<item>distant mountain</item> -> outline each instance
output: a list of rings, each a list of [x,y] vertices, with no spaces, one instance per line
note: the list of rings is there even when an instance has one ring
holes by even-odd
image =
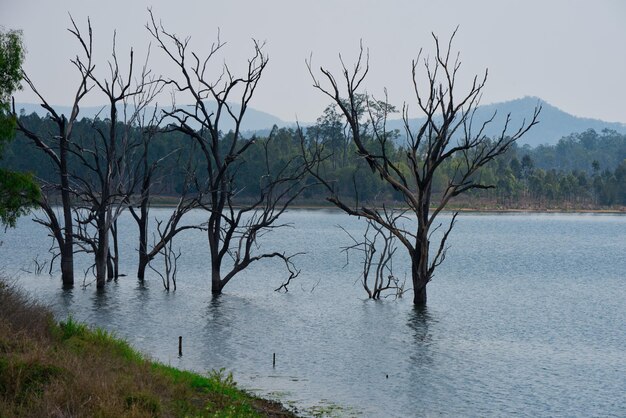
[[[487,120],[496,112],[496,117],[485,132],[489,136],[494,136],[500,133],[507,114],[511,113],[510,132],[516,131],[524,118],[528,119],[532,116],[535,106],[542,105],[542,111],[539,118],[540,123],[532,129],[519,141],[519,145],[527,144],[533,147],[544,144],[553,145],[557,143],[559,139],[572,133],[582,132],[589,129],[593,129],[599,132],[604,129],[614,130],[626,135],[626,124],[613,122],[607,122],[596,119],[576,117],[563,111],[536,97],[525,97],[520,99],[480,106],[476,113],[474,126],[478,126],[483,122]],[[252,108],[248,108],[242,127],[244,134],[250,135],[254,133],[261,135],[267,135],[273,126],[284,127],[294,127],[296,122],[287,122],[268,113]],[[42,116],[46,113],[40,106],[32,104],[16,104],[16,109],[23,109],[28,114],[35,112]],[[102,111],[103,107],[81,107],[81,116],[91,118]],[[387,129],[399,129],[404,134],[404,125],[402,119],[392,119],[387,122]],[[234,124],[230,118],[224,118],[221,123],[221,129],[225,132],[233,128]],[[417,127],[425,120],[417,118],[410,120],[410,127]],[[68,114],[70,110],[68,106],[54,106],[59,111]],[[239,109],[238,105],[233,105],[234,110]],[[302,123],[306,126],[311,124]]]
[[[279,118],[265,112],[248,107],[242,125],[242,131],[250,133],[263,130],[270,129],[275,125],[282,127],[291,125],[290,123],[283,121]],[[105,118],[107,114],[106,110],[106,106],[93,106],[89,107],[80,107],[80,118],[94,118],[97,114],[101,118]],[[22,108],[26,114],[36,113],[41,116],[45,116],[47,112],[39,105],[28,103],[16,103],[16,108],[19,113]],[[220,128],[224,133],[234,128],[234,123],[232,119],[225,114],[220,123]],[[55,106],[52,107],[58,112],[68,115],[72,109],[68,106]],[[240,106],[235,104],[231,104],[232,108],[235,112],[239,112]],[[215,103],[213,102],[209,103],[209,110],[215,110]]]
[[[509,125],[509,132],[516,132],[525,117],[527,121],[532,117],[535,106],[541,105],[542,109],[539,119],[539,123],[529,131],[519,140],[518,144],[523,145],[527,144],[533,147],[544,144],[553,145],[557,143],[559,139],[572,133],[584,132],[589,129],[593,129],[599,132],[604,129],[614,130],[622,134],[626,134],[626,124],[613,122],[607,122],[596,119],[576,117],[563,111],[536,97],[525,97],[520,99],[480,106],[475,114],[474,126],[478,127],[496,112],[496,117],[484,133],[488,136],[500,135],[507,114],[511,113],[511,121]],[[398,129],[404,135],[404,125],[401,119],[387,121],[387,129]],[[410,119],[410,125],[413,129],[423,123],[424,119]]]
[[[501,103],[482,106],[479,111],[480,117],[485,118],[497,110],[501,125],[507,113],[511,113],[512,117],[511,129],[515,129],[520,124],[524,117],[528,118],[532,116],[533,109],[538,103],[543,107],[539,119],[539,124],[532,128],[520,141],[520,145],[527,144],[534,147],[543,144],[554,145],[563,137],[575,133],[583,132],[589,129],[593,129],[599,132],[605,129],[613,130],[626,135],[626,123],[608,122],[596,119],[579,117],[574,116],[536,97],[526,97]]]

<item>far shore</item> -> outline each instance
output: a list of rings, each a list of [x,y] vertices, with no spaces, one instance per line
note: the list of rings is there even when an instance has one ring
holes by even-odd
[[[459,202],[450,204],[442,211],[448,213],[452,212],[471,213],[483,213],[504,214],[509,213],[582,214],[609,214],[622,215],[626,214],[626,206],[599,207],[566,205],[562,206],[552,206],[548,207],[540,205],[516,206],[508,206],[486,201],[479,202],[473,201],[467,202]],[[291,204],[288,209],[293,210],[323,210],[340,212],[341,210],[331,203],[324,200],[303,199]],[[178,197],[172,196],[159,195],[151,198],[150,208],[172,208],[176,206],[178,202]],[[408,208],[395,201],[382,202],[388,209],[405,210]],[[381,207],[381,203],[365,202],[358,206],[377,207]],[[235,203],[234,208],[242,207],[252,202],[241,200]],[[431,214],[435,207],[431,207]]]
[[[445,208],[444,212],[481,213],[552,213],[556,214],[561,213],[582,214],[586,213],[593,214],[626,214],[626,207],[622,207],[613,209],[583,209],[577,208],[573,209],[559,208],[484,208],[462,207],[460,208],[455,207]],[[300,205],[297,204],[290,206],[290,209],[307,210],[320,210],[341,211],[341,209],[328,205]],[[435,208],[431,208],[433,211]]]
[[[447,212],[478,213],[548,213],[553,214],[563,213],[582,214],[586,213],[593,214],[626,214],[626,206],[621,206],[606,208],[566,207],[515,207],[491,206],[487,204],[482,204],[478,206],[469,204],[467,205],[450,205],[443,211]],[[329,203],[322,201],[307,201],[303,202],[296,202],[289,206],[289,209],[304,210],[319,210],[340,211],[342,210]],[[150,206],[156,208],[166,208],[176,206],[177,201],[175,197],[163,196],[156,196]],[[406,207],[399,206],[395,206],[393,202],[388,202],[386,207],[400,209],[406,209]],[[431,206],[431,210],[436,209]]]

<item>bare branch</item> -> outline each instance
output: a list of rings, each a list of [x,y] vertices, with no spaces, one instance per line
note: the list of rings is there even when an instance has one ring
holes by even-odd
[[[381,102],[372,99],[360,90],[369,68],[363,57],[363,45],[351,71],[340,57],[342,86],[330,71],[320,67],[323,83],[313,70],[310,58],[306,63],[315,88],[331,99],[347,120],[352,140],[358,154],[385,183],[402,196],[413,216],[401,223],[383,206],[358,204],[352,207],[338,195],[337,181],[327,178],[320,167],[324,149],[316,144],[306,146],[300,130],[302,155],[309,161],[318,161],[309,168],[309,174],[318,180],[329,193],[327,200],[349,215],[366,218],[367,226],[365,238],[344,249],[352,251],[359,249],[364,255],[363,283],[369,297],[374,297],[376,290],[385,283],[381,271],[391,261],[391,242],[396,239],[405,247],[411,260],[411,270],[415,304],[422,305],[426,303],[426,284],[432,279],[435,269],[445,260],[448,237],[454,226],[457,214],[453,214],[451,222],[438,243],[436,252],[431,261],[430,248],[434,222],[452,198],[472,190],[490,188],[494,186],[482,183],[477,175],[481,168],[505,152],[522,136],[537,123],[541,109],[538,105],[528,123],[524,121],[515,132],[509,133],[510,115],[506,119],[499,136],[489,139],[485,134],[486,130],[495,120],[495,115],[483,122],[474,130],[473,122],[488,75],[487,69],[482,76],[475,76],[464,92],[457,86],[457,76],[461,66],[460,54],[453,51],[453,43],[458,27],[444,44],[432,33],[435,50],[434,57],[423,56],[421,48],[411,66],[412,84],[417,106],[423,121],[416,129],[410,125],[408,104],[402,106],[402,116],[408,143],[404,160],[394,159],[387,150],[388,134],[385,123],[389,108],[386,98]],[[436,174],[447,180],[447,185],[439,195],[434,191]],[[372,134],[362,131],[360,118],[365,118],[365,125],[372,127]],[[366,115],[359,108],[364,98],[366,106]],[[373,287],[368,284],[368,277],[375,277]],[[449,167],[453,174],[447,174],[442,167]],[[382,247],[377,251],[376,238]]]

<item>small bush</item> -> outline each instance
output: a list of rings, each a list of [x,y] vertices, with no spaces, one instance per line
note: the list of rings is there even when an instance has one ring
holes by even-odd
[[[87,332],[87,326],[74,320],[70,315],[66,321],[59,322],[59,328],[61,332],[60,336],[62,340],[67,340],[73,337],[84,337]]]

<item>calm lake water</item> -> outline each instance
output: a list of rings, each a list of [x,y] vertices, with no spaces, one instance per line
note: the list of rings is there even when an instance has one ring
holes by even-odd
[[[295,260],[302,272],[286,294],[274,292],[286,275],[280,263],[262,262],[231,281],[220,298],[211,298],[207,242],[201,231],[180,235],[174,247],[181,246],[177,292],[165,293],[158,277],[152,271],[144,288],[133,277],[136,265],[136,229],[130,216],[122,217],[122,271],[128,274],[99,294],[93,285],[62,292],[58,275],[33,275],[33,258],[45,259],[50,241],[42,227],[22,218],[17,229],[1,233],[0,264],[22,287],[51,306],[61,319],[71,313],[76,319],[114,331],[153,358],[173,366],[199,371],[226,368],[244,388],[293,406],[309,416],[321,412],[334,416],[626,416],[626,216],[610,215],[530,214],[460,214],[447,258],[429,287],[428,309],[420,313],[412,308],[410,295],[401,300],[369,301],[359,283],[357,258],[347,266],[339,248],[350,240],[337,224],[356,234],[363,228],[360,221],[336,212],[293,210],[283,220],[294,225],[263,237],[265,248],[308,253]],[[177,357],[178,336],[183,335],[184,356]],[[189,222],[204,220],[204,213],[194,212]],[[399,257],[395,264],[397,274],[406,259]],[[165,217],[168,209],[157,209],[153,214]],[[272,368],[272,354],[276,352],[276,366]]]

